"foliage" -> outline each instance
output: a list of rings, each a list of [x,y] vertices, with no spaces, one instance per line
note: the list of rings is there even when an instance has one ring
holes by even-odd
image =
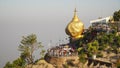
[[[103,57],[103,54],[101,53],[99,53],[95,56],[99,57]]]
[[[68,61],[67,59],[67,64],[70,66],[74,66],[76,65],[72,62],[75,60],[70,59]]]
[[[120,19],[120,9],[119,11],[115,11],[113,15],[114,21],[119,21]]]
[[[96,54],[98,50],[99,46],[99,44],[97,40],[95,40],[95,41],[87,44],[87,51],[90,53]]]
[[[40,53],[42,59],[43,57],[44,59],[45,54],[45,50],[43,48]]]
[[[19,46],[19,51],[21,51],[21,53],[20,57],[13,61],[12,63],[8,62],[6,64],[4,67],[5,68],[25,68],[25,66],[28,62],[29,65],[29,63],[33,63],[34,60],[33,55],[34,51],[40,48],[44,48],[43,47],[41,44],[41,42],[37,42],[37,38],[35,34],[30,34],[32,35],[29,35],[25,37],[23,35],[22,41],[21,39],[21,44]],[[42,56],[44,56],[45,50],[42,49],[41,52]]]
[[[85,54],[86,53],[82,52],[81,53],[79,56],[79,61],[83,63],[83,65],[86,61]]]
[[[8,61],[4,67],[5,68],[24,68],[25,64],[25,61],[21,58],[19,58],[15,60],[11,63],[9,62]]]
[[[109,37],[108,36],[106,33],[101,33],[98,35],[97,36],[96,40],[98,40],[99,46],[99,50],[105,50],[105,48],[109,45],[110,41],[111,43],[113,39]]]
[[[120,59],[118,59],[116,63],[117,68],[120,68]]]
[[[115,28],[114,30],[116,31],[112,32],[108,32],[110,33],[104,32],[100,31],[102,32],[97,32],[96,29],[95,29],[91,27],[84,33],[84,37],[79,40],[79,47],[77,44],[79,54],[82,54],[80,53],[82,50],[83,53],[88,55],[89,56],[93,56],[91,55],[95,54],[98,56],[102,57],[102,54],[96,54],[97,52],[101,51],[106,50],[110,52],[110,51],[116,53],[116,55],[119,51],[120,53],[119,47],[120,49],[120,35],[118,34],[117,33]],[[112,50],[109,50],[110,49]]]
[[[15,64],[17,66],[23,66],[21,67],[25,66],[25,62],[26,63],[24,59],[20,58],[19,58],[15,60],[14,59],[13,64]]]
[[[4,67],[5,68],[14,68],[14,65],[9,62],[8,61]]]
[[[37,38],[35,34],[30,34],[32,35],[29,35],[25,37],[24,36],[22,37],[21,44],[19,46],[19,51],[21,51],[21,57],[24,58],[27,62],[29,64],[34,62],[33,54],[35,50],[36,50],[43,47],[41,44],[41,42],[37,42]]]
[[[84,49],[81,47],[80,47],[78,48],[78,52],[80,52]]]
[[[119,52],[120,44],[120,35],[116,36],[115,35],[114,41],[114,45],[111,47],[115,50],[116,54]]]
[[[67,63],[62,66],[65,68],[69,68],[69,65]]]

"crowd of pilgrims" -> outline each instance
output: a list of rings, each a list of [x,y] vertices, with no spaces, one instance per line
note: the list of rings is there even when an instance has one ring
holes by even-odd
[[[69,45],[58,45],[60,46],[53,47],[47,50],[48,55],[54,57],[61,57],[70,56],[74,56],[78,55],[78,53],[76,49]]]

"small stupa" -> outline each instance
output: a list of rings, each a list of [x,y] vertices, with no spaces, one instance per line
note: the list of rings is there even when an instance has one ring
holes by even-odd
[[[80,38],[84,36],[82,34],[84,30],[84,26],[83,21],[82,23],[78,17],[76,12],[77,12],[75,7],[74,16],[70,22],[67,26],[65,30],[66,34],[69,35],[72,40],[75,40]]]

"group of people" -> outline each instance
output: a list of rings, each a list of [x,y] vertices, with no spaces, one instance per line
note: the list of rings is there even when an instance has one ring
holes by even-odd
[[[106,32],[110,32],[111,30],[111,29],[108,24],[99,24],[95,26],[94,25],[94,29],[95,29],[99,32],[103,31]]]
[[[76,50],[68,45],[63,45],[65,46],[61,45],[59,46],[57,46],[50,49],[48,49],[48,54],[49,56],[58,57],[70,56],[74,56],[79,54],[78,53],[77,50]]]

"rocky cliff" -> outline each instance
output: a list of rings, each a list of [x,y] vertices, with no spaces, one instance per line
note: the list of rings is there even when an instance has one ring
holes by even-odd
[[[27,65],[26,68],[69,68],[67,67],[72,68],[78,68],[79,58],[78,56],[72,56],[66,57],[68,56],[64,57],[58,57],[60,58],[56,57],[51,57],[46,55],[44,59],[45,60],[40,60],[36,63],[32,65]]]

